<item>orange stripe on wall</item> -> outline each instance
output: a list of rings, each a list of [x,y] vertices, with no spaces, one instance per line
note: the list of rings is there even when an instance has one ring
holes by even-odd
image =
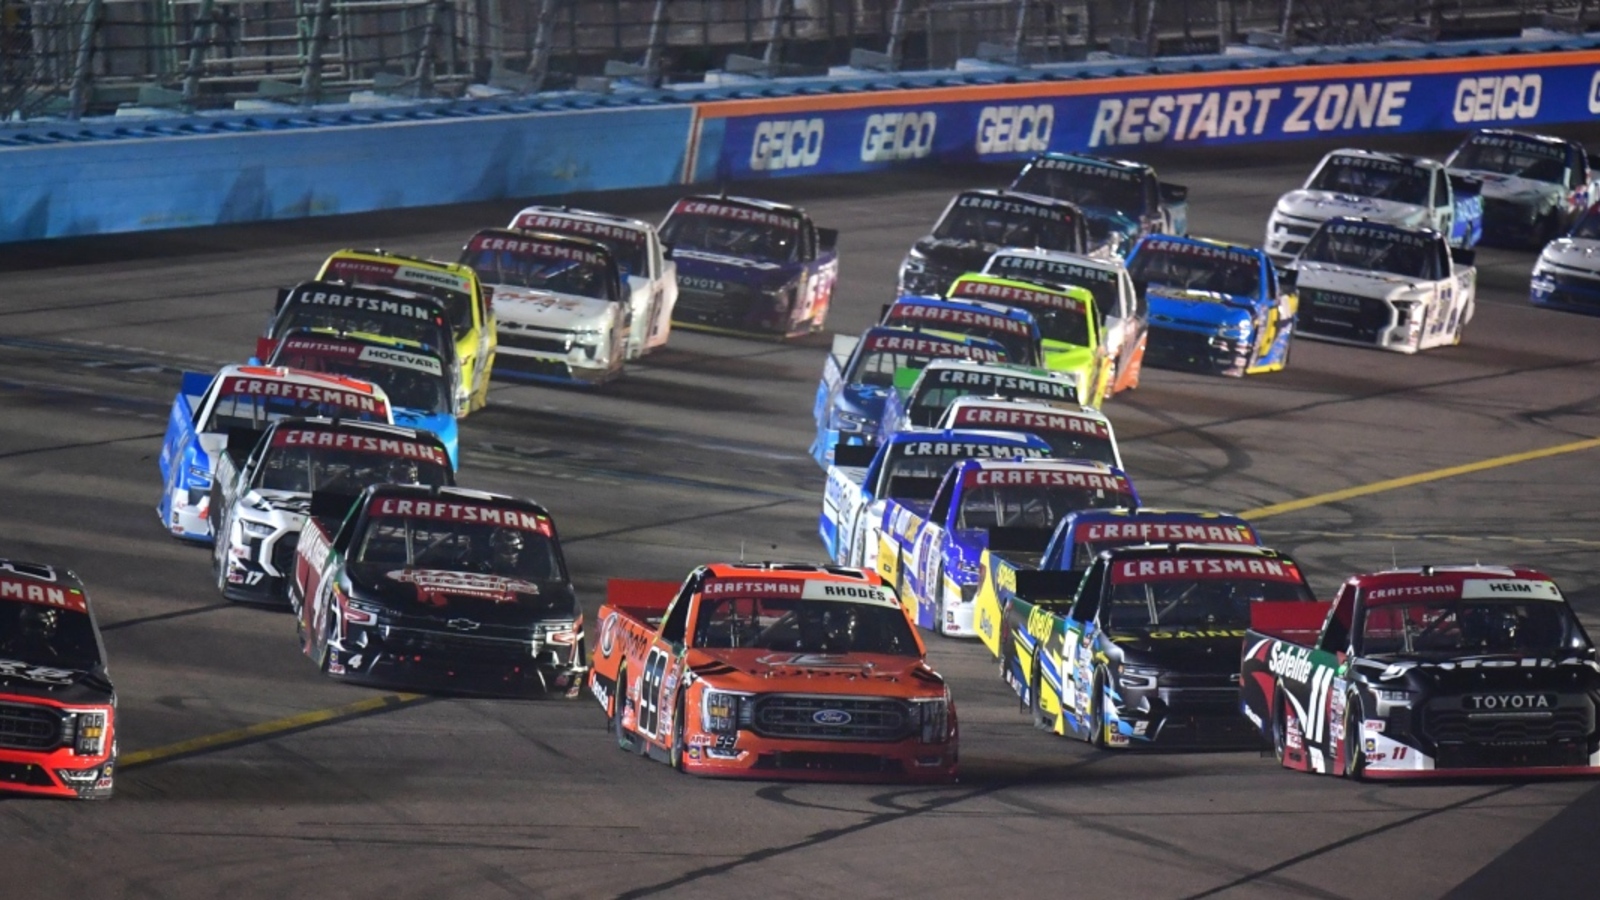
[[[1206,89],[1295,82],[1363,79],[1461,73],[1486,73],[1542,67],[1600,65],[1600,49],[1503,56],[1312,65],[1198,73],[1180,73],[984,85],[869,91],[851,93],[705,102],[698,105],[701,118],[721,118],[959,102],[1021,100],[1131,92]]]

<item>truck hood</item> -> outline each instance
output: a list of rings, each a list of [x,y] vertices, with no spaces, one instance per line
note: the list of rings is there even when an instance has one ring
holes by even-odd
[[[1553,203],[1565,193],[1562,187],[1557,184],[1493,172],[1461,169],[1449,169],[1451,175],[1465,175],[1482,182],[1481,193],[1485,198],[1512,202],[1534,204]]]
[[[401,567],[378,563],[350,563],[346,570],[358,599],[374,603],[405,619],[437,619],[441,626],[451,619],[463,618],[480,625],[511,627],[529,626],[551,618],[573,618],[577,614],[572,586],[559,582],[538,582],[470,572]]]
[[[1121,631],[1112,636],[1113,641],[1122,651],[1126,665],[1147,666],[1180,675],[1230,675],[1238,673],[1245,629],[1163,627]]]
[[[276,490],[256,489],[246,494],[239,502],[245,509],[259,509],[263,506],[272,511],[303,518],[309,515],[311,494],[306,493]]]
[[[1422,206],[1394,201],[1326,191],[1301,189],[1283,195],[1278,202],[1277,209],[1285,214],[1301,218],[1320,221],[1335,217],[1364,217],[1383,222],[1409,224],[1427,210]]]
[[[1358,666],[1375,686],[1398,689],[1404,687],[1436,694],[1453,694],[1499,692],[1525,693],[1531,691],[1572,692],[1591,691],[1600,685],[1600,665],[1592,660],[1575,657],[1526,657],[1519,655],[1489,655],[1460,657],[1453,659],[1420,659],[1395,655],[1362,658]]]
[[[1600,240],[1588,238],[1577,238],[1565,237],[1556,239],[1546,246],[1541,254],[1541,262],[1584,271],[1600,271]]]
[[[1178,324],[1193,324],[1211,327],[1222,327],[1248,325],[1251,321],[1253,306],[1251,299],[1214,292],[1182,289],[1153,284],[1148,287],[1147,296],[1152,322],[1168,321]]]
[[[501,322],[536,326],[545,329],[561,331],[573,331],[588,328],[604,329],[609,326],[614,307],[611,301],[536,290],[526,288],[494,286],[493,302],[496,316]]]
[[[699,677],[722,689],[751,691],[759,693],[798,690],[810,693],[849,695],[890,693],[900,695],[918,694],[943,695],[944,681],[919,658],[884,654],[852,653],[813,654],[754,648],[748,649],[694,649],[687,658],[690,669]]]
[[[690,286],[700,290],[723,292],[731,285],[739,285],[765,291],[780,288],[797,276],[803,267],[798,263],[779,263],[746,259],[701,251],[675,248],[673,254],[680,282],[687,280]]]
[[[850,383],[842,386],[836,402],[837,408],[868,417],[875,421],[881,420],[890,393],[889,389],[865,384]]]
[[[11,659],[8,654],[0,654],[0,695],[45,698],[62,703],[104,704],[113,702],[113,690],[103,671],[94,672],[36,661]]]
[[[1332,264],[1315,262],[1301,262],[1296,265],[1297,276],[1296,287],[1337,291],[1361,296],[1387,299],[1423,290],[1430,286],[1430,282],[1404,276],[1356,269]]]
[[[999,249],[1001,245],[980,241],[949,239],[936,239],[930,235],[918,240],[914,248],[922,254],[929,266],[938,270],[961,274],[981,271],[991,255]]]

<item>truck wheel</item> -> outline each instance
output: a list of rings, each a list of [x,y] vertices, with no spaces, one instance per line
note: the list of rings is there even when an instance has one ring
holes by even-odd
[[[1042,675],[1042,667],[1037,661],[1037,657],[1030,680],[1029,699],[1029,707],[1034,727],[1041,730],[1053,731],[1053,723],[1049,721],[1043,712],[1041,698],[1043,680]]]
[[[1271,734],[1274,756],[1280,765],[1286,765],[1287,747],[1287,715],[1283,695],[1283,685],[1279,683],[1275,690],[1271,721]]]
[[[944,587],[944,570],[941,565],[932,588],[937,599],[935,606],[935,618],[934,629],[940,636],[949,637],[946,631],[947,621],[947,612],[946,593]]]
[[[1089,741],[1095,748],[1104,749],[1109,748],[1108,731],[1105,714],[1105,701],[1106,679],[1104,670],[1098,668],[1094,675],[1090,700],[1089,731]]]
[[[219,531],[214,530],[214,541],[212,559],[213,576],[219,593],[225,594],[227,585],[226,576],[226,566],[224,559],[229,541],[224,540]]]
[[[674,732],[669,760],[671,767],[680,772],[684,770],[684,761],[686,757],[686,740],[684,722],[684,699],[681,691],[675,701],[675,713]]]
[[[1338,768],[1340,774],[1353,781],[1362,780],[1366,762],[1364,751],[1360,744],[1360,725],[1364,719],[1359,696],[1352,696],[1347,699],[1344,716],[1343,729],[1343,737]]]
[[[323,617],[323,621],[319,627],[322,634],[322,640],[315,660],[318,670],[324,674],[328,674],[332,656],[331,645],[335,628],[331,603]]]

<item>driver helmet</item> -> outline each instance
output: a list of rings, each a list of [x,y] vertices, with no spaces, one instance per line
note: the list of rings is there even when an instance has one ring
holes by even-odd
[[[415,460],[407,458],[398,458],[389,463],[387,471],[387,481],[396,484],[418,484],[420,473],[419,467]]]
[[[491,533],[489,542],[494,568],[498,571],[511,571],[516,569],[520,561],[525,541],[521,532],[515,528],[498,527]]]

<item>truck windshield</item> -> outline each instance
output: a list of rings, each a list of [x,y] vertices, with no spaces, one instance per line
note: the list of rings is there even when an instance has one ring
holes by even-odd
[[[1099,488],[1067,487],[1046,487],[1035,485],[1006,485],[1002,486],[969,487],[964,491],[957,527],[963,529],[1009,528],[1052,529],[1059,520],[1073,511],[1108,508],[1131,505],[1131,495]]]
[[[199,431],[216,433],[235,428],[262,430],[271,422],[286,418],[338,417],[369,422],[389,422],[385,402],[370,395],[324,388],[233,377],[223,386],[207,420]],[[256,390],[277,390],[276,394],[256,393],[249,388],[254,385],[267,385]],[[248,385],[240,390],[230,390],[237,384]]]
[[[1491,172],[1527,179],[1559,184],[1565,180],[1565,147],[1535,140],[1521,139],[1505,135],[1478,134],[1469,139],[1450,163],[1452,168]]]
[[[370,485],[387,483],[447,486],[451,484],[447,462],[428,457],[442,457],[442,451],[422,445],[406,444],[417,452],[401,455],[299,445],[278,447],[275,442],[257,466],[251,482],[252,489],[309,494],[314,491],[330,491],[354,496]],[[397,448],[402,444],[391,440]]]
[[[995,362],[1004,361],[1004,354],[983,347],[924,340],[922,344],[925,348],[951,351],[937,356],[900,350],[864,348],[858,356],[852,369],[845,379],[847,383],[884,387],[893,387],[896,372],[901,369],[922,370],[935,358],[974,358]]]
[[[1260,295],[1261,265],[1257,259],[1243,254],[1227,252],[1208,252],[1210,248],[1184,244],[1147,242],[1137,253],[1129,266],[1130,275],[1135,281],[1181,289],[1252,298]]]
[[[39,603],[25,602],[0,602],[0,675],[8,674],[7,662],[25,663],[31,666],[85,671],[95,668],[101,661],[91,619],[86,613]]]
[[[448,323],[441,318],[393,315],[353,308],[300,304],[291,298],[287,308],[275,323],[272,337],[280,337],[294,331],[324,331],[372,334],[439,349],[454,347]]]
[[[709,207],[711,212],[675,210],[661,226],[661,240],[672,248],[766,262],[787,263],[798,260],[802,220],[795,216],[751,210],[735,206],[725,207],[702,203],[688,205],[692,208]]]
[[[458,261],[474,269],[482,282],[490,285],[520,287],[574,296],[613,301],[621,299],[614,296],[609,261],[602,253],[576,249],[563,242],[507,238],[492,234],[475,236]]]
[[[346,376],[378,385],[388,397],[392,406],[433,414],[453,412],[454,400],[442,362],[435,355],[374,346],[364,349],[358,345],[343,345],[344,352],[337,346],[329,345],[335,352],[324,352],[314,349],[297,349],[293,340],[285,342],[273,359],[274,364],[298,369]],[[394,364],[375,362],[376,358],[393,359]]]
[[[1020,365],[1029,366],[1038,365],[1037,343],[1032,325],[1017,319],[1009,319],[1000,314],[981,312],[962,315],[970,311],[896,303],[885,316],[882,325],[910,328],[924,327],[992,340],[1004,347],[1009,361]]]
[[[1412,205],[1427,205],[1431,174],[1426,168],[1397,161],[1370,157],[1337,155],[1327,160],[1307,186],[1311,190],[1319,190],[1382,199]]]
[[[1355,651],[1362,656],[1456,656],[1478,654],[1526,654],[1546,656],[1583,651],[1589,646],[1568,605],[1556,600],[1518,601],[1509,599],[1474,601],[1453,600],[1369,606],[1362,611]]]
[[[988,398],[1039,400],[1050,402],[1076,403],[1077,398],[1075,385],[1061,380],[1028,377],[1024,374],[998,376],[947,370],[936,371],[937,377],[923,377],[909,403],[909,422],[918,427],[933,427],[941,420],[951,403],[962,397],[977,396]]]
[[[1412,236],[1399,230],[1370,227],[1352,227],[1340,225],[1323,227],[1316,232],[1299,256],[1299,261],[1327,263],[1364,271],[1380,272],[1433,281],[1442,279],[1439,259],[1431,240]]]
[[[708,649],[749,648],[801,653],[874,653],[908,656],[920,655],[904,612],[892,606],[834,600],[806,600],[787,598],[727,596],[701,599],[695,634],[695,646]]]
[[[1251,604],[1255,602],[1314,601],[1311,591],[1301,582],[1270,579],[1206,577],[1119,581],[1114,576],[1106,624],[1110,631],[1142,631],[1160,628],[1180,628],[1202,630],[1237,630],[1250,628]]]
[[[472,298],[464,278],[440,268],[413,263],[407,264],[368,261],[343,257],[336,257],[329,260],[319,277],[375,286],[399,288],[426,295],[443,302],[454,334],[465,334],[472,326]]]
[[[378,516],[369,522],[353,562],[397,567],[495,575],[538,582],[565,581],[566,577],[554,541],[547,535],[536,530],[485,524],[480,521],[467,521],[415,516]]]
[[[1089,163],[1072,163],[1052,166],[1048,163],[1035,163],[1014,182],[1012,189],[1020,192],[1067,200],[1084,207],[1112,210],[1137,217],[1145,211],[1140,175]]]
[[[978,202],[989,198],[964,198],[950,207],[933,232],[933,238],[941,240],[968,241],[991,245],[1080,252],[1075,219],[1070,213],[1056,211],[1049,215],[1040,215],[1048,209],[1044,207],[1026,207],[1004,201]],[[965,203],[970,199],[975,201],[971,206]]]
[[[624,224],[596,221],[539,211],[520,216],[513,225],[514,228],[536,231],[547,231],[587,238],[604,244],[611,252],[623,274],[650,277],[646,258],[648,235],[645,229]]]

